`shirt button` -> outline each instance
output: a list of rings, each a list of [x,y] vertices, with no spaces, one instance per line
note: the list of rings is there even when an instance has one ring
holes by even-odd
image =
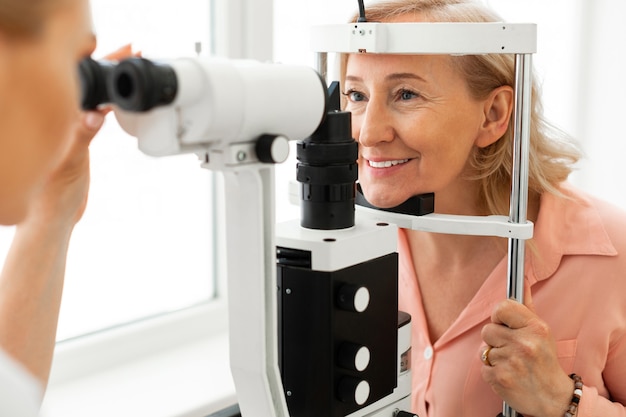
[[[423,354],[425,360],[430,360],[432,357],[434,352],[432,347],[430,346],[426,347]]]

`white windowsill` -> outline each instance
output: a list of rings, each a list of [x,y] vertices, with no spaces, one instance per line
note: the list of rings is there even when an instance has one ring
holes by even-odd
[[[57,348],[50,382],[42,408],[42,417],[144,417],[203,417],[234,404],[236,400],[229,364],[226,309],[224,303],[216,302],[206,305],[69,342],[60,343]]]

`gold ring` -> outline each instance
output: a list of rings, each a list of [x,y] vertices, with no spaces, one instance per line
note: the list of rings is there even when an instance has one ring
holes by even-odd
[[[492,348],[492,346],[487,346],[483,351],[481,355],[481,361],[487,366],[488,366],[492,367],[493,366],[489,359],[489,354]]]

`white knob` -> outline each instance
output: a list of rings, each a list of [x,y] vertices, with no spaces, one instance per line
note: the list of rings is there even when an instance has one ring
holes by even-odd
[[[368,399],[370,394],[370,386],[368,382],[364,380],[357,385],[354,398],[355,398],[355,402],[359,405],[363,405]]]
[[[357,312],[364,312],[367,308],[369,304],[370,298],[370,294],[368,289],[364,287],[360,287],[357,291],[354,297],[354,307]]]
[[[343,377],[339,383],[338,390],[340,400],[347,403],[362,405],[366,403],[369,398],[370,392],[370,386],[367,381],[349,377]]]
[[[338,364],[344,368],[361,372],[365,370],[369,366],[371,355],[369,349],[365,346],[349,343],[345,343],[340,348],[338,356]]]
[[[289,140],[284,136],[263,135],[257,139],[256,150],[257,157],[261,162],[270,163],[282,163],[288,158],[289,152]]]
[[[370,300],[370,295],[369,290],[365,287],[358,287],[351,285],[344,285],[339,289],[337,301],[340,308],[349,311],[354,311],[360,313],[364,312],[368,308]]]

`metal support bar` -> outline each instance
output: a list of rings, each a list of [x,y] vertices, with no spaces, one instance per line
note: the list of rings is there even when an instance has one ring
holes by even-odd
[[[316,52],[407,54],[464,54],[468,55],[494,53],[499,54],[523,54],[536,52],[536,24],[516,24],[497,22],[466,23],[462,22],[434,22],[394,23],[358,22],[360,23],[313,26],[311,33],[311,51]]]
[[[242,415],[246,417],[289,417],[278,366],[278,347],[275,237],[274,188],[274,167],[270,164],[262,166],[247,165],[224,172],[226,224],[238,227],[226,227],[229,318],[229,337],[231,370]],[[251,214],[249,207],[255,207]]]
[[[516,224],[525,223],[527,216],[528,192],[529,155],[530,141],[530,125],[532,82],[532,54],[516,54],[515,96],[512,183],[510,206],[510,222]],[[524,296],[524,272],[525,244],[524,240],[512,238],[509,240],[507,296],[523,304]],[[503,417],[516,417],[521,416],[505,402],[503,408]]]
[[[532,80],[531,63],[532,55],[528,54],[516,55],[515,105],[514,112],[514,126],[512,179],[510,213],[510,222],[516,224],[524,224],[527,220],[528,188],[530,128],[530,116]],[[508,274],[509,278],[509,283],[507,291],[507,296],[523,303],[524,277],[524,249],[523,240],[521,246],[518,239],[510,239]]]
[[[329,83],[330,80],[327,79],[328,71],[328,54],[324,52],[319,52],[317,53],[316,54],[316,69],[319,73],[323,80]]]

